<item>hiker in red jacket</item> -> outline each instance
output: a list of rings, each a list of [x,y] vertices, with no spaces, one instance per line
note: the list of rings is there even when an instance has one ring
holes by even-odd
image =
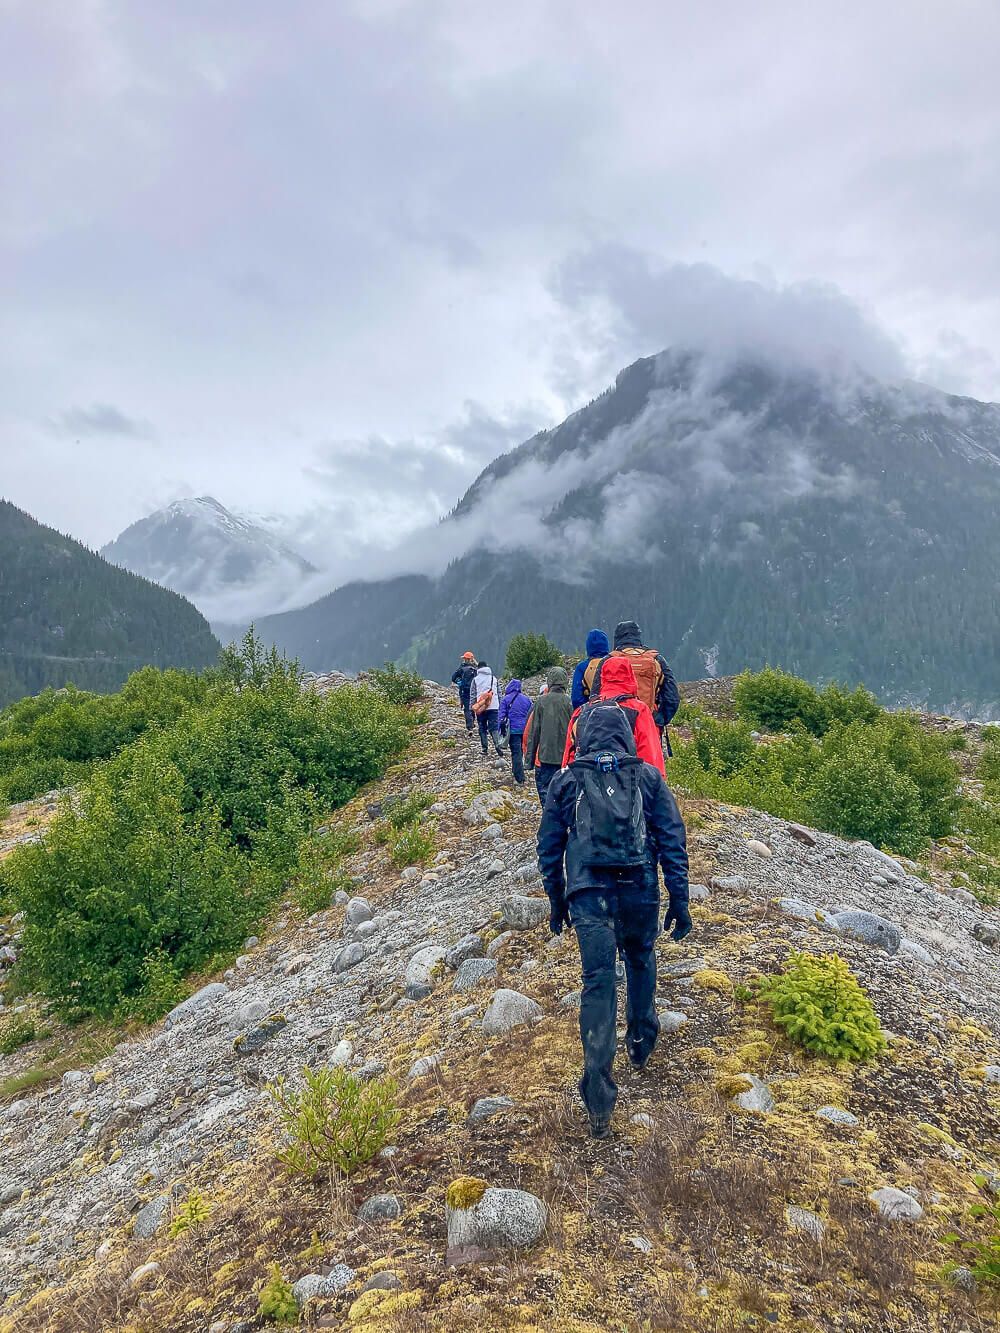
[[[655,766],[660,773],[665,775],[664,755],[659,733],[650,709],[636,694],[637,683],[631,662],[625,657],[607,657],[602,664],[599,695],[592,696],[590,702],[574,712],[569,725],[563,757],[563,768],[567,766],[575,759],[577,724],[581,713],[598,698],[606,701],[617,700],[621,707],[635,715],[634,730],[637,757]]]

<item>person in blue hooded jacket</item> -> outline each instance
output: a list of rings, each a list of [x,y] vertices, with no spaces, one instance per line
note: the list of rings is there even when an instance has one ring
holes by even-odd
[[[523,692],[522,683],[519,679],[512,679],[508,684],[500,704],[498,721],[501,736],[510,738],[510,752],[512,771],[515,782],[519,785],[524,785],[525,775],[523,753],[523,737],[533,707],[532,700]]]
[[[610,653],[610,644],[607,634],[602,630],[594,628],[589,631],[586,641],[586,657],[576,665],[573,676],[571,690],[571,702],[574,710],[583,706],[590,697],[590,688],[598,663]]]

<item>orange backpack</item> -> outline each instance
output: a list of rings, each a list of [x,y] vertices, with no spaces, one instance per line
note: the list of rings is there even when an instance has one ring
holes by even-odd
[[[636,696],[649,707],[652,712],[656,711],[659,692],[663,682],[663,674],[656,650],[627,647],[612,652],[611,656],[626,657],[631,663],[637,684]]]

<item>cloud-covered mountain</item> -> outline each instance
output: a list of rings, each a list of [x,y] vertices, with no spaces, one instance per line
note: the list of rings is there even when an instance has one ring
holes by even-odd
[[[1000,710],[1000,522],[1000,407],[841,367],[830,372],[750,358],[672,351],[631,364],[605,393],[554,429],[542,432],[487,466],[446,521],[406,545],[412,573],[377,583],[347,585],[308,607],[259,621],[260,629],[311,667],[357,668],[392,656],[439,678],[466,647],[499,661],[512,632],[541,629],[570,650],[579,646],[588,627],[635,617],[684,678],[773,662],[815,679],[863,680],[889,699],[978,713]]]
[[[232,513],[210,495],[198,498],[178,500],[131,525],[100,552],[106,559],[190,598],[213,622],[235,621],[282,607],[315,569],[305,558],[261,524]]]

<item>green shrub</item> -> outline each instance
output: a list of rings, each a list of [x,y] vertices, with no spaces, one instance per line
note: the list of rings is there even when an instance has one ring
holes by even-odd
[[[170,1224],[169,1231],[171,1236],[176,1237],[208,1220],[211,1215],[212,1209],[209,1203],[198,1191],[194,1190],[190,1194],[185,1202],[179,1207]]]
[[[410,824],[390,839],[389,843],[391,860],[394,865],[401,868],[410,865],[424,865],[434,856],[436,849],[436,825],[433,821],[421,826]]]
[[[150,729],[169,725],[188,709],[205,701],[212,687],[209,677],[182,671],[145,668],[132,674],[117,694],[96,695],[68,687],[22,700],[0,712],[0,796],[17,802],[49,790],[77,782],[91,771],[95,763],[116,753]]]
[[[417,821],[420,817],[435,801],[435,796],[429,792],[415,791],[403,798],[387,805],[385,817],[388,822],[393,828],[400,829]]]
[[[990,726],[984,730],[983,737],[984,747],[977,768],[977,777],[985,783],[1000,785],[1000,726]]]
[[[131,1019],[147,1024],[153,1023],[173,1008],[185,998],[188,990],[174,960],[162,949],[158,949],[142,961],[137,992],[120,1001],[116,1007],[116,1018],[123,1021]]]
[[[364,1082],[357,1076],[341,1068],[315,1070],[307,1066],[301,1070],[303,1085],[298,1089],[292,1088],[284,1077],[267,1086],[287,1137],[287,1143],[278,1155],[290,1172],[311,1177],[327,1172],[332,1180],[335,1173],[347,1175],[379,1153],[398,1123],[397,1086],[391,1078],[377,1078]]]
[[[10,1055],[25,1045],[37,1039],[40,1035],[33,1020],[17,1014],[0,1015],[0,1055]]]
[[[422,679],[417,672],[398,667],[394,662],[386,662],[384,667],[371,670],[367,674],[369,683],[391,702],[399,706],[415,702],[424,696],[424,688]]]
[[[760,979],[757,987],[759,998],[769,1004],[774,1021],[790,1039],[805,1047],[809,1052],[835,1060],[861,1061],[871,1058],[884,1048],[885,1040],[871,1001],[846,964],[838,955],[817,956],[801,952],[791,954],[782,973]]]
[[[234,949],[280,893],[298,865],[300,844],[314,822],[316,806],[335,807],[347,801],[361,785],[380,775],[412,734],[405,715],[371,688],[348,686],[324,698],[302,690],[287,664],[266,660],[245,672],[246,677],[265,675],[263,684],[217,682],[201,707],[185,709],[171,726],[151,730],[96,769],[75,810],[65,803],[42,842],[17,849],[5,870],[15,902],[26,911],[23,975],[65,1009],[106,1014],[133,1000],[136,1016],[150,1015],[166,1002],[173,984],[161,961],[164,954],[177,978]]]
[[[277,1264],[271,1264],[269,1281],[263,1287],[259,1295],[258,1306],[259,1315],[273,1323],[281,1325],[295,1325],[299,1323],[299,1309],[291,1285],[283,1276]]]
[[[275,645],[266,650],[252,623],[238,645],[233,641],[221,651],[218,667],[210,676],[239,691],[245,689],[268,690],[276,687],[297,688],[301,682],[301,673],[297,662],[280,653]]]
[[[820,827],[845,837],[866,839],[879,847],[886,847],[907,855],[917,854],[926,839],[927,827],[917,786],[907,775],[899,773],[867,735],[854,735],[843,741],[823,763],[818,774],[812,802],[815,819]]]
[[[757,727],[769,731],[787,731],[801,725],[813,735],[822,736],[834,723],[873,722],[884,713],[874,696],[860,685],[851,693],[835,682],[818,691],[807,682],[789,673],[769,667],[757,673],[745,672],[738,677],[733,692],[733,701],[739,715]]]
[[[536,675],[551,667],[562,665],[562,655],[558,648],[543,634],[531,633],[521,633],[513,636],[508,644],[506,658],[506,671],[510,677],[522,679]]]
[[[873,724],[856,723],[834,727],[822,741],[823,761],[817,773],[813,807],[821,826],[844,836],[863,838],[904,854],[915,855],[928,837],[941,838],[952,830],[959,802],[958,771],[946,738],[925,732],[915,720],[905,715],[884,714]]]
[[[822,730],[822,709],[817,691],[807,682],[785,671],[768,667],[757,673],[744,672],[737,679],[733,692],[733,700],[739,715],[760,729],[771,731],[786,731],[799,722],[816,735]]]

